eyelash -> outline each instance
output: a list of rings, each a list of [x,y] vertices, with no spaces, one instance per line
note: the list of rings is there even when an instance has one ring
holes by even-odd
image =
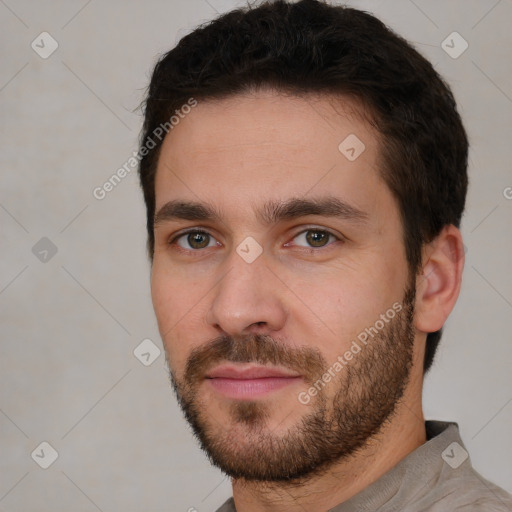
[[[190,234],[199,234],[208,236],[215,239],[209,232],[198,228],[195,228],[184,231],[174,237],[167,243],[171,246],[176,246],[177,250],[190,253],[198,253],[205,249],[210,247],[206,247],[201,249],[185,249],[181,247],[176,242],[183,237]],[[333,237],[337,241],[343,242],[345,239],[325,229],[315,228],[308,228],[297,233],[293,236],[292,240],[298,237],[299,235],[310,232],[314,232],[323,233]],[[308,246],[310,247],[301,246],[303,249],[316,250],[324,249],[329,246],[333,244],[332,242],[324,246],[320,247],[316,247]]]

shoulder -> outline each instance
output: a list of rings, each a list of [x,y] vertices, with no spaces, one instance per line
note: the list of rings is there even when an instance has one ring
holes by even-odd
[[[485,478],[473,468],[470,457],[464,446],[456,423],[451,422],[427,421],[426,425],[427,433],[430,433],[430,440],[425,446],[430,448],[422,453],[424,462],[428,462],[425,466],[417,461],[418,465],[423,467],[425,471],[420,479],[426,479],[416,494],[416,498],[409,508],[407,512],[444,512],[448,511],[467,512],[512,512],[512,495]]]
[[[512,495],[483,477],[470,466],[451,478],[447,478],[432,489],[427,499],[429,503],[418,504],[422,512],[444,512],[448,510],[460,512],[512,512]]]

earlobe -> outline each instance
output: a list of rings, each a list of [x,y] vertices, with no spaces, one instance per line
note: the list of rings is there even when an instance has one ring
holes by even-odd
[[[429,244],[424,248],[422,273],[417,276],[416,285],[417,287],[415,325],[418,330],[425,333],[434,332],[441,329],[452,310],[459,295],[465,256],[461,233],[454,225],[444,226],[440,234]]]

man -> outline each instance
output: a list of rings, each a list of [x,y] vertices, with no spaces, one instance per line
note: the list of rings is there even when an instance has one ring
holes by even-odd
[[[304,0],[293,4],[278,1],[231,12],[189,34],[156,64],[147,95],[141,149],[140,177],[147,208],[148,248],[152,266],[152,298],[174,389],[182,409],[211,462],[232,478],[233,496],[218,512],[295,511],[511,511],[512,497],[474,471],[455,424],[424,420],[421,399],[424,374],[431,366],[443,326],[458,297],[464,261],[463,243],[459,229],[467,188],[467,138],[450,89],[421,55],[374,17],[355,9]]]

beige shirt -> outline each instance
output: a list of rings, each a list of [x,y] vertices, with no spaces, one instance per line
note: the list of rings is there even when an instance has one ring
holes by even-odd
[[[512,512],[512,495],[488,481],[473,469],[469,457],[460,437],[457,423],[450,422],[426,421],[427,442],[412,452],[389,471],[372,484],[347,501],[342,503],[326,512],[487,512]],[[237,512],[232,497],[219,508],[216,512]]]

